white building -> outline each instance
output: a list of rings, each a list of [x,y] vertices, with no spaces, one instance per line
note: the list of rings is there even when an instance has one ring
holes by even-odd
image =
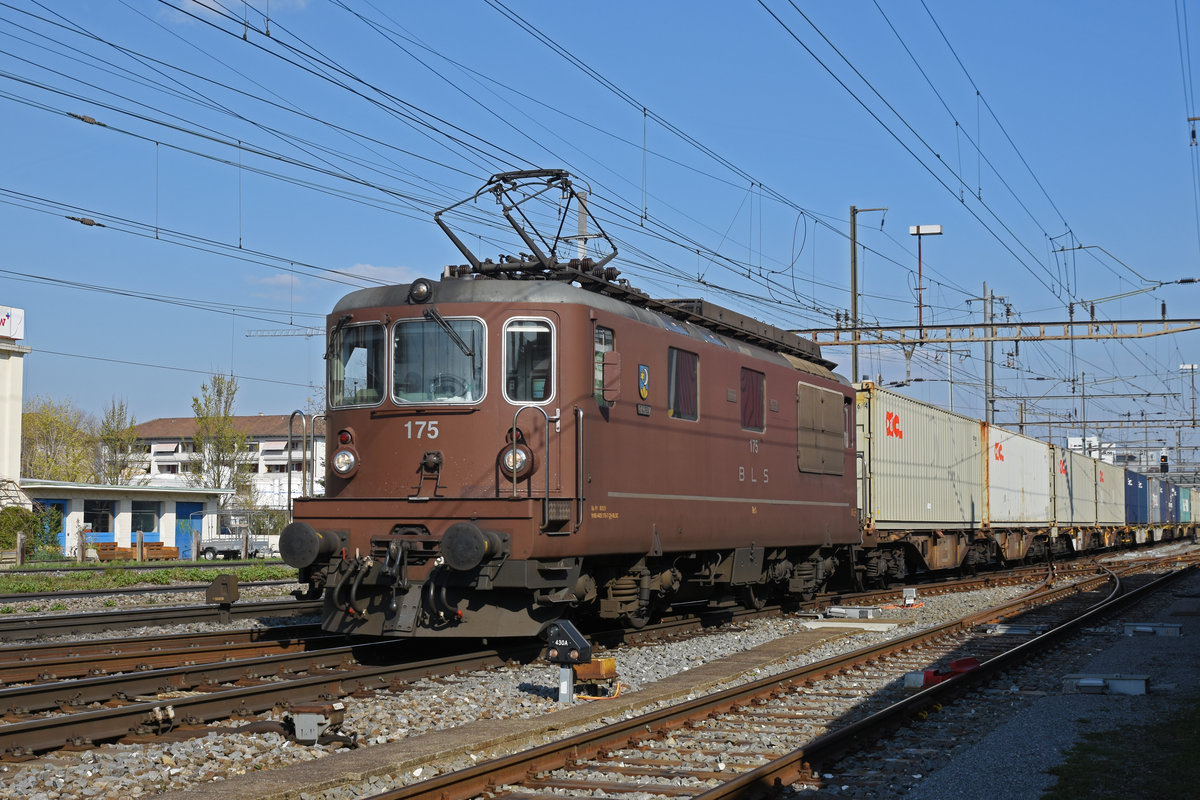
[[[179,548],[181,559],[193,558],[192,532],[197,531],[207,538],[216,535],[219,523],[218,511],[230,490],[180,487],[164,488],[141,486],[110,486],[30,479],[23,479],[21,485],[26,494],[38,504],[58,510],[63,518],[58,540],[65,556],[76,557],[81,531],[89,542],[113,542],[122,547],[134,547],[140,532],[145,540]]]
[[[316,430],[307,430],[309,446],[306,451],[302,441],[304,430],[300,416],[273,415],[233,416],[233,428],[247,436],[251,459],[246,469],[252,473],[256,499],[259,505],[282,510],[289,509],[289,499],[312,494],[322,494],[325,463],[324,426],[316,422]],[[195,453],[195,421],[192,417],[155,419],[135,426],[144,450],[145,478],[135,478],[133,483],[153,487],[186,487],[191,485],[190,467]],[[291,438],[289,444],[289,420],[292,420]]]
[[[15,504],[27,505],[27,500],[21,496],[19,488],[22,420],[23,358],[32,349],[17,343],[24,338],[24,310],[0,305],[0,505]]]

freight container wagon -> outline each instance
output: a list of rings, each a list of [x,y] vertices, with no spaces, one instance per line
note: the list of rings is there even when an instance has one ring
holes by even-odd
[[[1126,519],[1126,470],[1098,460],[1095,465],[1096,473],[1097,512],[1098,525],[1113,528],[1124,526]]]
[[[1050,444],[995,426],[984,426],[987,436],[984,461],[987,477],[985,521],[993,528],[1018,527],[1049,527],[1054,518],[1053,486],[1050,479],[1052,453]]]
[[[865,478],[859,481],[859,500],[867,528],[886,530],[969,530],[979,528],[985,513],[983,474],[983,423],[892,392],[868,382],[860,385],[857,396],[857,432]]]
[[[1054,463],[1055,523],[1060,529],[1069,528],[1092,527],[1097,524],[1096,488],[1097,484],[1095,460],[1089,457],[1054,445]]]

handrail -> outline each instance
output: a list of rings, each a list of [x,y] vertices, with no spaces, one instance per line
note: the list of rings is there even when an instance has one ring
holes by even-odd
[[[549,426],[550,422],[556,423],[556,432],[558,432],[561,419],[560,409],[555,409],[555,414],[552,418],[545,409],[536,405],[526,405],[520,407],[514,412],[509,451],[513,454],[513,461],[515,465],[515,455],[518,446],[517,437],[517,422],[520,414],[527,409],[533,409],[543,414],[546,421],[545,455],[544,466],[546,477],[545,501],[543,505],[543,518],[542,527],[546,528],[549,523],[550,469],[550,431]],[[517,470],[512,470],[511,474],[514,498],[518,496],[517,478]]]
[[[308,478],[309,482],[308,493],[310,497],[315,495],[316,455],[317,420],[327,421],[327,413],[319,413],[310,416],[311,428],[310,442],[311,448],[310,460],[311,466],[308,472]]]
[[[293,411],[289,417],[288,425],[287,462],[286,466],[287,476],[288,519],[293,522],[292,481],[291,456],[293,447],[293,423],[296,415],[300,415],[302,426],[301,452],[302,464],[301,491],[305,490],[305,479],[307,475],[307,420],[303,411],[298,409]]]
[[[576,504],[577,508],[575,526],[576,532],[582,524],[584,514],[584,448],[583,427],[584,413],[582,408],[575,406],[576,428]]]

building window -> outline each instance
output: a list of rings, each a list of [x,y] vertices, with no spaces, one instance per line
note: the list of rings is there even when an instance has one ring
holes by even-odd
[[[158,470],[159,474],[178,474],[179,470],[179,464],[158,464]]]
[[[84,499],[84,514],[83,523],[85,528],[96,533],[113,532],[114,502],[110,500],[92,500]]]
[[[547,319],[514,319],[507,322],[504,327],[505,395],[509,401],[517,403],[540,403],[549,400],[554,395],[554,378],[553,369],[554,347],[553,328]]]
[[[740,377],[741,419],[741,427],[747,430],[761,432],[765,430],[765,377],[763,373],[742,367]]]
[[[160,503],[156,501],[144,501],[134,500],[132,503],[131,532],[148,532],[157,531],[160,508]]]
[[[668,416],[677,419],[698,420],[698,355],[671,347],[668,351]]]

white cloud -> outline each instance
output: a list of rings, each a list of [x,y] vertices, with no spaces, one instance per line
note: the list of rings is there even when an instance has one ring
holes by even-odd
[[[300,282],[298,276],[291,274],[281,274],[283,273],[264,277],[250,277],[251,282],[265,286],[279,287],[298,286]]]
[[[356,264],[342,271],[350,274],[375,281],[379,281],[388,284],[408,284],[417,278],[422,277],[421,273],[413,268],[405,266],[383,266],[367,264]]]

